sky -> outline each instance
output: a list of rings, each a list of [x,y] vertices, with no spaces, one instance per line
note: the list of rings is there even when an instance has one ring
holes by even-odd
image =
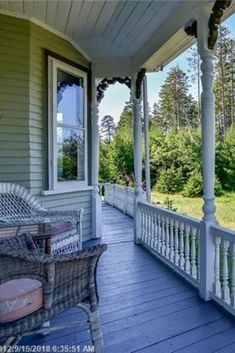
[[[125,102],[129,100],[130,90],[124,85],[118,84],[110,85],[106,91],[103,99],[100,104],[99,113],[100,119],[106,115],[110,115],[114,118],[116,124],[120,117],[120,115],[124,107]],[[189,74],[188,71],[189,68],[187,58],[188,54],[186,51],[179,56],[166,66],[163,71],[152,73],[147,74],[148,86],[148,99],[150,110],[154,103],[158,101],[158,94],[163,83],[171,67],[178,65],[185,73]],[[230,29],[231,33],[231,37],[235,38],[235,14],[234,14],[222,23]],[[191,94],[196,97],[196,86],[192,84],[191,90]]]

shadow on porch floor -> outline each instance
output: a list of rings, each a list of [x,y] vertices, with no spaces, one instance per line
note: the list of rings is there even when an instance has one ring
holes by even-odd
[[[133,220],[119,211],[107,205],[103,205],[103,237],[102,241],[108,244],[108,249],[101,259],[98,272],[98,283],[100,295],[100,310],[106,353],[171,353],[175,352],[188,353],[210,352],[235,353],[235,319],[231,318],[213,302],[206,303],[200,299],[197,292],[139,246],[133,244]],[[45,337],[24,338],[21,344],[48,345],[80,345],[82,353],[84,345],[89,344],[89,333],[87,327],[84,326],[67,330],[58,331]],[[77,310],[73,309],[61,315],[54,322],[62,322],[66,320],[71,320],[79,315]]]

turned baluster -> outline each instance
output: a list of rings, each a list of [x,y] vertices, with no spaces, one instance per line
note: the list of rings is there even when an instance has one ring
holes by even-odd
[[[147,214],[147,236],[146,243],[149,245],[151,245],[151,240],[150,225],[150,212],[148,209]]]
[[[166,237],[165,230],[165,219],[163,215],[161,217],[162,236],[162,240],[161,253],[163,255],[165,255],[166,246],[166,242],[165,235]]]
[[[157,216],[158,215],[154,214],[153,223],[154,221],[154,250],[157,250],[158,240],[158,223]]]
[[[150,215],[151,216],[150,221],[150,226],[151,240],[151,244],[150,244],[153,249],[154,247],[154,214],[152,211]]]
[[[160,254],[161,251],[162,241],[162,232],[161,219],[160,214],[157,215],[158,223],[158,243],[157,250]]]
[[[143,241],[144,224],[144,210],[141,208],[140,212],[141,216],[141,220],[140,224],[141,228],[140,235],[140,239]]]
[[[191,264],[191,268],[190,272],[192,277],[196,279],[197,277],[197,273],[196,256],[196,240],[197,228],[193,227],[192,226],[191,233]]]
[[[191,226],[187,225],[185,227],[185,269],[186,273],[190,274],[190,261],[189,257],[190,253],[189,248],[189,241],[190,227]]]
[[[178,267],[179,261],[179,242],[178,235],[179,227],[178,229],[179,225],[179,223],[176,219],[175,224],[175,235],[174,233],[175,240],[174,238],[175,246],[175,252],[174,261],[175,265],[177,265]]]
[[[221,290],[220,271],[220,248],[221,238],[217,236],[214,239],[214,250],[215,254],[214,261],[214,280],[213,289],[215,294],[219,297],[221,297]]]
[[[144,216],[145,214],[144,219],[144,242],[147,243],[147,211],[145,210]]]
[[[184,256],[184,223],[180,222],[179,229],[180,236],[179,249],[180,254],[179,265],[181,269],[184,269],[184,265],[185,261]]]
[[[222,273],[222,298],[223,298],[225,302],[229,303],[230,301],[230,293],[228,283],[228,255],[229,241],[225,240],[223,240],[222,245],[222,256],[223,260]]]
[[[198,228],[197,230],[196,241],[197,248],[196,246],[196,256],[197,272],[197,280],[200,281],[200,240],[199,236],[200,232]]]
[[[235,243],[233,243],[232,246],[232,269],[231,286],[231,304],[235,309]]]
[[[174,259],[174,221],[171,217],[170,220],[170,261],[172,261],[173,263]]]
[[[166,217],[165,222],[165,255],[168,259],[169,257],[170,252],[169,237],[169,219],[170,218]]]

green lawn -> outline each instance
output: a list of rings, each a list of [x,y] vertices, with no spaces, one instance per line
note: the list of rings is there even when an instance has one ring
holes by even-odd
[[[202,215],[202,208],[203,202],[202,198],[188,198],[183,196],[179,194],[170,194],[170,195],[159,193],[154,191],[152,194],[152,202],[160,202],[159,206],[166,207],[166,202],[164,201],[168,198],[173,201],[173,208],[177,208],[177,212],[182,213],[186,215],[201,219]],[[227,192],[224,196],[218,197],[216,199],[217,212],[216,213],[219,224],[224,227],[228,228],[235,231],[235,193]]]

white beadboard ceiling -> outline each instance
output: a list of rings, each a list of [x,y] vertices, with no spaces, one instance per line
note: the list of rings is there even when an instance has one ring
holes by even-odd
[[[109,66],[115,69],[120,63],[121,71],[126,67],[126,71],[133,69],[133,65],[137,67],[146,66],[148,70],[152,70],[177,55],[177,47],[180,51],[183,45],[187,46],[191,40],[182,29],[189,20],[196,16],[202,6],[206,3],[213,5],[213,1],[208,0],[88,0],[0,0],[0,10],[7,13],[37,20],[62,34],[78,45],[93,63],[97,63],[97,68],[107,70]],[[170,42],[172,47],[172,54],[169,45]],[[174,38],[173,43],[170,39]]]

